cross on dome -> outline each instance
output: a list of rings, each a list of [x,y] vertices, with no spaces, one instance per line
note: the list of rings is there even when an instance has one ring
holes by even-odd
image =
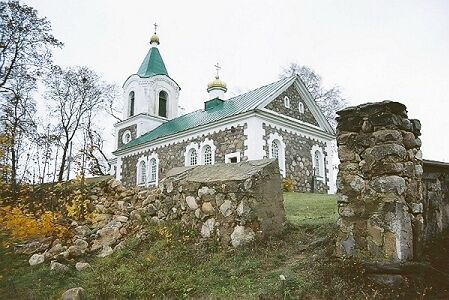
[[[153,24],[154,28],[154,34],[156,34],[158,25],[156,22]]]
[[[216,69],[217,74],[216,77],[218,80],[219,76],[219,70],[221,69],[221,65],[220,67],[218,61],[214,66]]]

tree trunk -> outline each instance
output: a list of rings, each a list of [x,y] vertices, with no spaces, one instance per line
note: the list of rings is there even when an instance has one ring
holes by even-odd
[[[58,175],[58,182],[64,181],[63,180],[63,178],[65,166],[67,158],[67,153],[70,143],[71,142],[67,139],[66,143],[64,144],[62,157],[61,159],[61,163]]]

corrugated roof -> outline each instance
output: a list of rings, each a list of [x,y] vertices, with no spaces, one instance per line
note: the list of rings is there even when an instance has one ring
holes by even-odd
[[[149,77],[157,75],[167,75],[168,77],[168,73],[162,58],[159,51],[157,47],[151,47],[143,61],[137,73],[139,76],[144,77]]]
[[[290,80],[293,78],[289,77],[267,85],[260,87],[256,89],[229,99],[223,102],[223,104],[215,106],[207,110],[198,110],[168,121],[134,140],[122,146],[119,150],[129,149],[135,146],[190,129],[213,122],[254,109],[256,105],[260,103],[279,89]]]

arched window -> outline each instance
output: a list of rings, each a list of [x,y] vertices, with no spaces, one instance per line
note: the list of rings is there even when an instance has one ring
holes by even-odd
[[[212,150],[210,146],[209,145],[205,145],[203,151],[203,157],[204,165],[211,165],[212,163]]]
[[[129,94],[129,117],[134,116],[135,97],[135,92],[133,91],[132,90]]]
[[[273,133],[272,135],[271,133],[268,142],[268,154],[269,158],[273,158],[278,160],[279,168],[281,175],[285,177],[286,176],[285,159],[285,144],[283,141],[282,136],[281,136],[277,133]]]
[[[131,140],[131,134],[128,132],[126,132],[124,138],[124,142],[127,143]]]
[[[317,150],[316,149],[314,156],[314,175],[318,177],[322,177],[323,175],[322,157],[321,152]]]
[[[290,108],[290,100],[288,96],[285,96],[284,99],[284,105],[286,108]]]
[[[301,102],[299,102],[298,107],[300,113],[304,113],[304,104]]]
[[[197,165],[197,150],[192,148],[192,149],[189,150],[189,164],[190,166],[194,166]]]
[[[167,117],[167,100],[168,96],[166,92],[165,91],[161,91],[159,94],[159,108],[158,112],[159,116],[163,117]]]
[[[149,163],[150,171],[149,183],[155,183],[157,179],[157,163],[155,158],[151,158]]]
[[[141,161],[139,164],[139,179],[138,183],[141,185],[146,183],[146,165],[145,161]]]

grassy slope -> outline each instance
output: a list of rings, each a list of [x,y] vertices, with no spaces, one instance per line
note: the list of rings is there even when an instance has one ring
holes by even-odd
[[[285,197],[285,205],[289,223],[283,236],[261,243],[256,243],[240,249],[220,249],[217,243],[210,242],[199,245],[194,243],[191,238],[195,233],[174,226],[157,228],[148,226],[148,231],[144,240],[131,240],[127,248],[103,259],[95,259],[91,261],[92,269],[81,272],[73,270],[65,275],[53,274],[48,270],[48,263],[35,267],[28,267],[27,257],[12,254],[6,249],[0,247],[0,299],[21,298],[56,298],[66,289],[78,286],[84,287],[91,298],[125,298],[174,297],[178,298],[214,296],[220,298],[264,298],[268,299],[293,298],[370,298],[378,292],[368,283],[361,281],[360,270],[357,266],[347,263],[343,264],[332,258],[333,242],[330,238],[335,233],[336,209],[336,201],[334,196],[309,194],[287,193]],[[315,246],[305,249],[307,244],[320,240]],[[280,281],[280,275],[285,275],[286,281]]]

